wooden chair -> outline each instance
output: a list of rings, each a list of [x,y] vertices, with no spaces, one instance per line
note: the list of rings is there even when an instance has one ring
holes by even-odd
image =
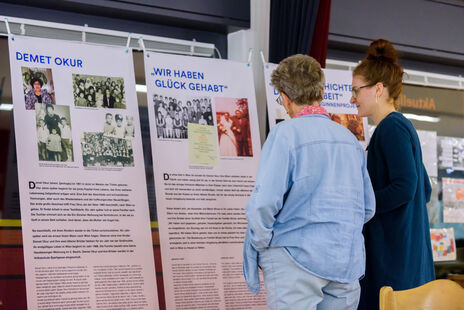
[[[464,274],[448,274],[448,279],[453,281],[457,283],[464,288]]]
[[[382,287],[380,291],[380,310],[464,310],[464,289],[458,284],[450,280],[435,280],[419,287],[407,290],[395,291],[390,287]]]

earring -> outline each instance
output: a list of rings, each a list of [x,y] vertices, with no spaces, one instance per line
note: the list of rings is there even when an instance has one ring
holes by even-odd
[[[375,100],[375,102],[378,103],[378,97],[376,95]]]

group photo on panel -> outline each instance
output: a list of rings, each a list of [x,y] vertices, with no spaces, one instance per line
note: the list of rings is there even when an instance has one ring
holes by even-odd
[[[75,105],[81,107],[103,108],[112,109],[126,109],[124,82],[124,78],[77,74],[73,74],[73,80],[74,102]]]
[[[102,166],[111,167],[134,167],[133,148],[133,140],[135,136],[134,116],[126,115],[115,113],[108,113],[104,114],[104,122],[101,132],[84,132],[82,136],[81,141],[83,160],[84,167],[98,167]]]
[[[81,142],[83,162],[84,167],[133,167],[134,165],[133,149],[131,141],[106,135],[101,132],[84,132],[82,135]]]
[[[215,121],[213,119],[211,98],[205,97],[183,99],[164,96],[161,94],[154,94],[152,99],[154,104],[156,128],[158,138],[175,139],[188,139],[188,123],[213,126]]]

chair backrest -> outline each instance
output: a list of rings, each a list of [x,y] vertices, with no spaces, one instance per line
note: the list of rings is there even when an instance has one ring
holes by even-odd
[[[435,280],[419,287],[407,290],[395,291],[390,287],[382,287],[380,291],[380,310],[464,310],[464,288],[450,280]]]
[[[460,286],[464,288],[464,274],[448,274],[447,278],[459,284]]]

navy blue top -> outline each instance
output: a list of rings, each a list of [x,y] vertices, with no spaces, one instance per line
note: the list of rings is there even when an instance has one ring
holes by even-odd
[[[411,122],[398,112],[392,112],[379,123],[369,143],[367,166],[376,197],[376,214],[364,227],[363,231],[366,247],[366,269],[365,276],[361,281],[361,301],[358,309],[379,309],[379,291],[382,286],[390,286],[395,290],[404,290],[419,286],[435,279],[434,269],[426,204],[430,200],[431,188],[428,176],[422,161],[421,147],[418,136]]]

